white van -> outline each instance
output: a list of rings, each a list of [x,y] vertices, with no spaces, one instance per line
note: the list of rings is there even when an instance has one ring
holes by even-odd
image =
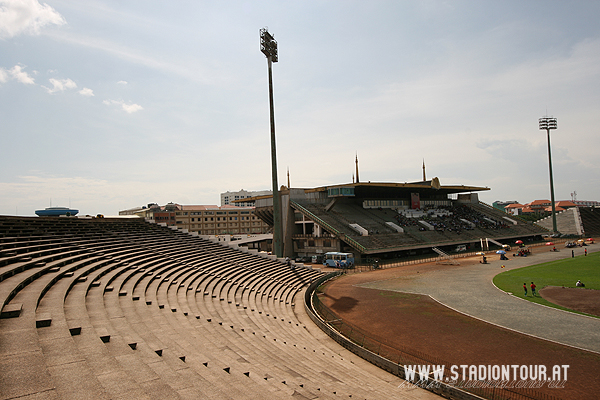
[[[457,252],[465,252],[467,250],[466,245],[457,245],[454,251]]]

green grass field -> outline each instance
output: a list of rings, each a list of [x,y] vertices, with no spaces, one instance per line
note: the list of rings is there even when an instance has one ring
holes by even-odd
[[[554,286],[575,287],[576,280],[581,280],[587,289],[591,289],[600,290],[600,252],[589,253],[586,257],[582,255],[574,258],[569,258],[508,271],[495,276],[493,281],[496,286],[505,291],[510,292],[514,295],[536,303],[556,308],[567,310],[567,309],[549,302],[540,297],[539,294],[533,297],[529,288],[532,281],[536,284],[536,292],[547,286]],[[528,296],[524,297],[523,283],[527,283],[528,291]]]

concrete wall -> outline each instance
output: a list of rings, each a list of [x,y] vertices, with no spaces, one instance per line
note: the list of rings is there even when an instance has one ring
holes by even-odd
[[[457,200],[458,203],[468,203],[477,204],[479,203],[478,194],[476,193],[468,193],[466,194],[459,194]]]

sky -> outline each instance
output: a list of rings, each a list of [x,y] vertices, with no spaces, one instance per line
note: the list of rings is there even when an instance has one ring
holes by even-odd
[[[357,155],[361,182],[408,182],[421,180],[424,160],[428,179],[438,177],[441,184],[491,187],[478,195],[483,202],[550,199],[547,136],[538,126],[539,117],[557,117],[558,129],[551,132],[552,160],[556,200],[568,200],[575,191],[579,200],[600,200],[600,23],[600,1],[432,1],[326,1],[192,1],[0,0],[0,215],[34,215],[34,210],[52,206],[76,207],[83,214],[117,215],[118,211],[150,203],[219,204],[221,192],[271,189],[270,135],[267,60],[260,50],[259,30],[266,26],[278,42],[279,62],[273,64],[273,76],[279,185],[286,185],[288,168],[292,187],[313,187],[352,182]]]

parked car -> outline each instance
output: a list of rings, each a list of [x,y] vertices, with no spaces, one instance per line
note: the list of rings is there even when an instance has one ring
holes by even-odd
[[[324,259],[323,255],[313,255],[311,258],[312,265],[313,264],[322,264]]]

